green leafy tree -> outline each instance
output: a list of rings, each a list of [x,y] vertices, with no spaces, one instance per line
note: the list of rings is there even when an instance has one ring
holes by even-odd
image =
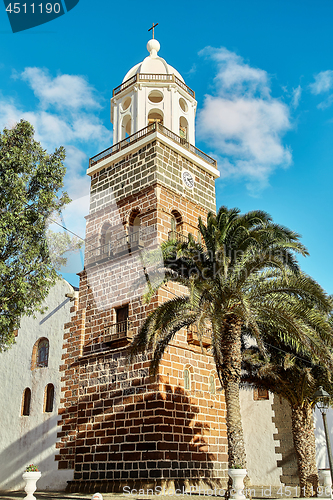
[[[288,401],[291,409],[292,429],[293,439],[297,460],[301,492],[303,497],[317,496],[318,477],[313,419],[313,410],[315,403],[314,394],[321,385],[328,392],[332,394],[333,388],[331,377],[331,371],[319,358],[310,352],[307,356],[303,349],[302,357],[297,355],[296,349],[273,336],[266,336],[266,357],[262,355],[257,347],[253,346],[243,350],[242,381],[254,387],[267,389]],[[324,340],[322,346],[324,357],[327,357],[327,345]]]
[[[218,372],[223,384],[226,403],[226,410],[229,468],[239,464],[246,469],[246,460],[239,400],[239,392],[241,377],[241,342],[244,325],[264,352],[261,336],[264,323],[274,325],[276,335],[287,340],[301,351],[303,344],[316,353],[320,345],[316,331],[318,318],[306,318],[306,309],[299,307],[303,300],[315,304],[320,311],[327,311],[330,307],[330,301],[321,288],[312,280],[301,274],[294,253],[308,254],[299,240],[299,235],[282,226],[273,223],[267,213],[256,211],[241,215],[238,210],[221,207],[217,215],[209,213],[206,226],[199,218],[199,226],[202,242],[198,244],[190,234],[188,242],[180,243],[173,241],[163,244],[163,252],[166,266],[165,281],[169,280],[183,285],[187,292],[161,304],[149,315],[132,344],[131,355],[150,348],[152,355],[151,370],[155,372],[166,348],[176,332],[193,324],[197,325],[199,332],[203,333],[208,324],[211,329],[212,351]],[[323,322],[323,335],[330,336],[330,328]],[[295,297],[295,306],[290,307],[289,297]],[[301,327],[307,321],[307,328]]]
[[[13,129],[4,129],[0,136],[0,315],[0,350],[5,349],[14,342],[14,330],[19,328],[21,315],[32,315],[34,310],[39,310],[42,302],[55,282],[58,276],[48,248],[46,235],[48,218],[55,212],[59,212],[70,200],[67,193],[61,191],[65,170],[64,164],[65,154],[64,148],[60,147],[52,154],[48,154],[34,138],[34,128],[26,121],[21,120]]]

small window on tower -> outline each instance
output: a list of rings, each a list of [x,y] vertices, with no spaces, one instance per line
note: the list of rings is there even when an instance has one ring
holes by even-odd
[[[134,250],[141,246],[140,232],[141,218],[140,220],[139,210],[134,210],[131,214],[131,215],[129,219],[129,226],[128,230],[129,242],[131,250]]]
[[[54,397],[54,388],[53,384],[48,384],[45,389],[44,400],[44,412],[51,412],[53,411]]]
[[[214,375],[210,375],[209,382],[209,391],[211,394],[215,394],[216,393],[215,384],[215,379]]]
[[[168,235],[168,239],[171,240],[183,241],[183,222],[181,214],[178,211],[174,210],[171,212],[170,225],[170,231]]]
[[[49,343],[48,339],[44,338],[45,339],[40,339],[37,350],[37,360],[36,365],[38,368],[43,367],[47,367],[48,365],[49,347]]]
[[[102,257],[110,256],[112,253],[112,228],[109,223],[107,223],[103,225],[101,232],[101,237],[100,242],[101,244],[100,249],[100,253]]]
[[[31,389],[30,388],[26,388],[23,393],[22,404],[21,415],[24,416],[29,416],[30,414],[31,393]]]
[[[255,401],[264,400],[268,400],[269,398],[269,392],[267,389],[259,388],[254,388],[253,393],[253,398]]]
[[[185,369],[183,373],[184,381],[184,389],[186,390],[190,390],[190,373],[188,369]]]
[[[128,304],[120,308],[116,309],[116,321],[117,327],[116,329],[117,333],[126,333],[128,329],[128,323],[129,309]]]

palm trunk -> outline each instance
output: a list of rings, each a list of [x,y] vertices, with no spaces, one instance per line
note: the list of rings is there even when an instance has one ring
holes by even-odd
[[[223,363],[221,367],[221,374],[225,393],[228,451],[228,456],[229,468],[236,465],[246,469],[246,457],[240,409],[239,395],[239,391],[241,371],[241,330],[242,322],[236,317],[230,316],[224,324],[223,344],[221,347],[223,358]]]
[[[315,441],[312,408],[308,405],[304,405],[302,406],[292,406],[292,430],[295,450],[296,452],[301,492],[301,497],[306,497],[317,496],[318,480],[318,473],[316,464]]]

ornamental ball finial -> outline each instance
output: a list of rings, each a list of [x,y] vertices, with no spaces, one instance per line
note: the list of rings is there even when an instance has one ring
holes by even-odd
[[[152,39],[148,41],[147,45],[147,49],[150,53],[151,58],[152,57],[156,57],[157,55],[157,53],[160,49],[160,44],[156,39]]]

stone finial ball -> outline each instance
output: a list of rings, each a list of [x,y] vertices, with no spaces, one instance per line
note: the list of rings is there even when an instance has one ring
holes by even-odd
[[[157,52],[160,50],[160,44],[156,39],[152,39],[148,41],[147,46],[147,50],[151,53],[153,49],[154,50]]]
[[[91,499],[92,500],[103,500],[103,498],[101,494],[97,492],[98,493],[95,493]]]

